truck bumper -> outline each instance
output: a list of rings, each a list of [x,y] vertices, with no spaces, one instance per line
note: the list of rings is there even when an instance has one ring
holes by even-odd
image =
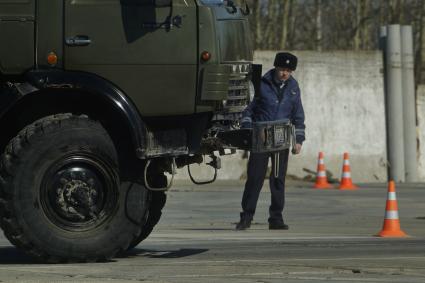
[[[259,153],[276,152],[288,149],[295,143],[294,127],[289,120],[282,120],[278,121],[256,122],[253,125],[252,129],[243,129],[219,132],[217,136],[220,140],[222,144],[230,148],[242,149],[243,150],[248,150],[255,153]]]

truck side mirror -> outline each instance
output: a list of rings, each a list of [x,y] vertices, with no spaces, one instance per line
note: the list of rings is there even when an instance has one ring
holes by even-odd
[[[252,71],[251,76],[251,80],[254,86],[255,92],[255,96],[258,96],[260,92],[262,75],[262,65],[260,64],[253,64],[251,65]]]

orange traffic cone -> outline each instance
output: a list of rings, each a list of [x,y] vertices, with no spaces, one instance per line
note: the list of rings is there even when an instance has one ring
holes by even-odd
[[[385,237],[407,237],[407,234],[400,229],[400,225],[398,213],[398,207],[396,197],[395,186],[394,181],[390,181],[388,187],[388,193],[387,197],[385,217],[384,221],[383,228],[376,236]]]
[[[325,166],[324,161],[324,156],[323,152],[319,152],[318,164],[317,169],[317,174],[316,181],[314,187],[314,188],[319,189],[328,189],[333,187],[328,183],[327,179]]]
[[[339,189],[342,190],[352,190],[357,189],[357,186],[352,183],[350,166],[349,161],[349,155],[348,153],[344,153],[344,159],[343,164],[342,175],[340,184]]]

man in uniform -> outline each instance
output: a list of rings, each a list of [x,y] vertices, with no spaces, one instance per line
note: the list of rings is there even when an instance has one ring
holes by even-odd
[[[247,107],[244,111],[241,123],[241,128],[252,128],[252,122],[269,121],[273,121],[289,119],[295,127],[296,140],[296,144],[293,150],[293,154],[299,154],[305,137],[304,112],[301,100],[300,91],[297,81],[292,77],[292,73],[297,67],[297,57],[290,53],[282,52],[276,54],[274,65],[275,68],[267,72],[262,78],[261,83],[260,93]],[[240,215],[240,221],[235,228],[238,230],[244,230],[249,228],[254,215],[259,195],[262,188],[268,165],[270,156],[272,159],[272,165],[276,162],[274,153],[250,153],[248,164],[247,179],[242,200],[242,211]],[[289,149],[277,153],[279,156],[279,162],[278,174],[275,174],[273,165],[270,178],[271,204],[269,208],[269,229],[279,229],[286,230],[290,227],[284,223],[282,214],[285,202],[285,179],[288,161]]]

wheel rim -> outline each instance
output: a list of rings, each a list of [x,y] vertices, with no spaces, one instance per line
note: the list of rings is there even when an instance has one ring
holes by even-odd
[[[40,202],[47,217],[54,225],[68,231],[85,231],[94,229],[100,226],[104,223],[115,213],[117,206],[117,177],[115,172],[108,164],[92,154],[82,154],[80,153],[67,156],[62,158],[53,164],[46,172],[43,178],[40,191]]]

